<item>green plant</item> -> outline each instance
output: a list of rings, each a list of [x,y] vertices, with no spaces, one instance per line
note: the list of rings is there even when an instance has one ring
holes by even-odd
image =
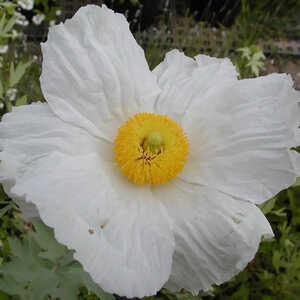
[[[73,259],[73,252],[58,243],[54,238],[53,231],[49,228],[39,221],[33,221],[34,230],[30,229],[23,237],[21,241],[19,238],[7,238],[10,250],[10,255],[9,260],[0,266],[0,273],[2,276],[0,279],[0,289],[9,295],[17,295],[23,300],[37,300],[46,299],[47,295],[53,298],[68,299],[75,299],[79,293],[79,288],[86,286],[88,290],[104,300],[113,300],[114,297],[104,292],[93,282],[88,274],[84,271],[79,263]]]
[[[241,0],[242,4],[242,10],[236,20],[236,24],[241,28],[242,38],[243,40],[249,42],[243,46],[249,46],[254,43],[257,39],[264,38],[272,38],[279,39],[277,38],[300,39],[299,29],[296,26],[300,11],[300,0],[288,0],[284,1],[278,0]]]
[[[241,78],[255,77],[259,76],[260,72],[265,69],[264,64],[265,57],[261,49],[257,45],[253,45],[249,47],[238,48],[237,50],[238,54],[236,57],[236,64],[239,74]]]

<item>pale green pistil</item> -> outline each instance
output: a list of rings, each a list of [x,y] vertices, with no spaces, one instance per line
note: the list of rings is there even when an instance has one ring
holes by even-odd
[[[163,143],[163,139],[161,134],[156,132],[152,133],[150,133],[146,139],[144,143],[144,149],[153,153],[156,153],[160,151],[162,147]]]

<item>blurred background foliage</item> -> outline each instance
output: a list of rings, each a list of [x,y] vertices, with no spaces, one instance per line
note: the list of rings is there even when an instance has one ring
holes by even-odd
[[[300,26],[299,22],[300,8],[300,0],[214,0],[200,1],[188,0],[184,1],[176,0],[102,0],[107,6],[125,14],[137,40],[143,47],[151,69],[161,61],[167,51],[177,48],[192,56],[202,53],[219,57],[230,57],[238,70],[240,78],[248,78],[275,72],[288,72],[293,76],[296,88],[300,90],[300,71],[299,58]],[[30,223],[25,222],[17,206],[0,190],[0,300],[17,299],[27,300],[60,299],[64,300],[81,299],[90,300],[101,299],[110,300],[114,297],[105,293],[91,281],[90,277],[73,258],[73,253],[55,241],[51,230],[40,222]],[[194,296],[184,291],[177,293],[171,293],[163,289],[154,297],[149,298],[174,300],[193,299],[253,299],[258,300],[281,299],[296,300],[300,298],[300,184],[299,178],[296,184],[262,205],[261,208],[272,225],[275,235],[273,240],[263,241],[256,256],[246,269],[232,280],[220,286],[213,286],[210,291]],[[39,84],[41,68],[41,56],[39,43],[46,39],[48,28],[72,15],[78,7],[88,3],[99,3],[102,1],[90,1],[18,0],[10,1],[0,0],[0,117],[14,106],[29,104],[34,101],[44,101]],[[297,45],[290,50],[286,45]]]

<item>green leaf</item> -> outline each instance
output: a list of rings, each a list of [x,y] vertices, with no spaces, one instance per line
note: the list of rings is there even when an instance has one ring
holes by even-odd
[[[2,83],[0,79],[0,98],[3,98],[4,92],[3,84]]]
[[[29,282],[33,283],[41,277],[46,272],[49,267],[50,270],[53,266],[48,261],[40,259],[38,256],[40,249],[36,243],[29,237],[26,237],[22,242],[17,239],[9,239],[9,244],[12,252],[14,256],[11,261],[3,265],[0,269],[0,273],[6,276],[7,275],[13,276],[18,282]]]
[[[272,212],[272,214],[277,216],[280,217],[286,217],[286,211],[285,213],[286,208],[284,207],[281,208],[277,210],[272,210],[271,214]]]
[[[3,14],[1,19],[0,22],[0,38],[1,36],[4,37],[4,28],[5,24],[6,16],[7,15]]]
[[[15,69],[13,61],[10,66],[9,83],[9,87],[12,87],[16,85],[21,79],[24,75],[27,68],[31,65],[31,61],[24,63],[23,62],[19,62],[19,63]]]
[[[268,296],[264,295],[263,297],[262,295],[262,300],[273,300],[271,296]]]
[[[80,264],[74,260],[72,251],[68,250],[65,246],[61,245],[54,239],[53,230],[45,225],[40,221],[34,221],[35,231],[31,231],[24,236],[23,240],[10,238],[8,240],[12,255],[11,260],[0,266],[0,273],[2,276],[0,279],[0,290],[10,295],[17,295],[22,299],[41,300],[48,296],[63,300],[68,299],[76,299],[79,292],[79,288],[86,286],[89,291],[94,293],[103,300],[114,300],[113,296],[106,293],[97,285],[93,282],[88,273],[85,272]]]
[[[9,112],[13,111],[12,110],[12,106],[11,102],[7,101],[5,102],[6,108],[6,110]]]
[[[232,295],[233,300],[234,299],[243,300],[247,300],[249,296],[249,290],[247,286],[243,285]]]
[[[237,51],[240,52],[241,52],[241,56],[246,59],[249,60],[251,59],[251,51],[249,47],[245,47],[243,48],[238,48]]]
[[[0,279],[0,290],[10,295],[18,295],[22,300],[26,300],[30,299],[30,294],[25,285],[16,281],[13,276],[6,275],[5,277],[1,278]]]
[[[9,204],[4,207],[5,208],[0,209],[0,220],[11,208],[12,207],[10,203]]]
[[[272,263],[277,273],[279,273],[279,269],[280,265],[281,255],[279,251],[274,251],[272,259]]]
[[[6,201],[7,200],[7,196],[4,191],[3,187],[0,183],[0,201],[4,201],[2,200]]]
[[[74,299],[79,288],[85,285],[88,289],[90,291],[97,295],[100,299],[105,300],[113,300],[114,298],[113,296],[106,293],[98,286],[93,282],[88,274],[82,270],[82,268],[79,263],[74,263],[64,270],[62,274],[62,279],[60,284],[53,295],[61,299]]]
[[[70,251],[64,246],[60,244],[55,240],[53,232],[53,229],[44,225],[40,220],[34,220],[33,223],[36,230],[35,232],[30,232],[29,234],[35,241],[39,246],[41,250],[39,253],[39,257],[47,259],[54,263],[56,263],[62,258],[66,256]]]
[[[16,22],[17,18],[13,16],[14,17],[11,17],[9,21],[7,23],[4,30],[5,30],[5,33],[7,33],[12,30],[12,29]]]
[[[10,35],[9,33],[12,29],[16,22],[17,18],[14,16],[10,17],[8,21],[6,18],[6,14],[3,14],[1,19],[0,22],[0,37],[2,38],[6,38],[10,37]]]
[[[10,297],[8,297],[10,296],[5,293],[0,291],[0,299],[3,300],[9,300]]]
[[[300,186],[295,186],[294,184],[294,186],[290,188],[287,190],[287,194],[290,204],[290,206],[292,210],[292,224],[296,226],[300,225]]]
[[[139,0],[130,0],[131,3],[133,3],[131,4],[135,6],[136,5],[139,3]]]
[[[300,186],[300,177],[297,177],[295,184],[292,186],[295,187]]]
[[[269,214],[267,213],[271,212],[274,207],[276,203],[276,197],[275,197],[271,199],[261,205],[260,206],[261,209],[264,214]]]
[[[16,106],[26,105],[27,103],[27,96],[25,95],[21,97],[16,100],[15,105]]]

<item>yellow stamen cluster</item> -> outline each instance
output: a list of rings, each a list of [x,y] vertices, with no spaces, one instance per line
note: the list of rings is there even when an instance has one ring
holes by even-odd
[[[145,184],[154,185],[164,183],[170,179],[175,178],[183,168],[187,158],[188,152],[188,144],[186,136],[183,130],[178,124],[168,117],[152,113],[138,113],[126,121],[119,129],[114,145],[115,158],[123,173],[129,179],[135,183],[140,184]]]

